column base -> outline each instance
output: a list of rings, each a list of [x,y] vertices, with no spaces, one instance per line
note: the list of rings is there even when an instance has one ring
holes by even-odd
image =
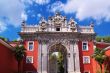
[[[42,71],[42,73],[47,73],[47,71]]]
[[[82,73],[77,71],[76,72],[72,71],[71,71],[67,72],[70,73]]]
[[[76,73],[82,73],[80,72],[73,72]]]
[[[47,73],[47,71],[43,71],[41,72],[35,72],[38,73]]]

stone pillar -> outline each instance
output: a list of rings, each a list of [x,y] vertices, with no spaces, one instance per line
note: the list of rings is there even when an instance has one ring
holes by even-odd
[[[49,73],[49,49],[47,52],[47,73]]]
[[[75,42],[71,41],[70,40],[70,44],[69,42],[70,46],[69,50],[70,48],[68,55],[68,73],[74,73],[74,62],[73,55],[74,43]],[[67,47],[67,49],[68,49],[68,48]]]
[[[41,73],[41,50],[42,46],[40,41],[39,40],[38,51],[38,73]]]
[[[47,73],[47,42],[45,41],[43,41],[42,48],[42,73]]]
[[[80,70],[80,66],[79,55],[78,42],[76,41],[74,45],[74,51],[75,63],[75,73],[81,73]]]

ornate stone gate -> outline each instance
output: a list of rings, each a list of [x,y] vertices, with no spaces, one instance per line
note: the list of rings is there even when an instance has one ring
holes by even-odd
[[[67,61],[65,62],[68,62],[64,64],[66,64],[65,69],[66,69],[68,70],[64,72],[67,73],[65,72],[70,73],[80,73],[80,64],[79,66],[80,62],[79,59],[79,55],[78,42],[77,44],[78,40],[77,39],[72,37],[72,36],[67,35],[69,34],[61,34],[58,33],[54,34],[44,34],[46,35],[42,34],[43,35],[39,36],[40,37],[39,39],[39,64],[38,62],[39,66],[39,69],[38,67],[39,73],[48,73],[49,71],[49,60],[48,62],[49,58],[49,53],[51,52],[50,50],[51,48],[54,49],[51,51],[56,51],[58,50],[62,51],[63,50],[64,52],[64,49],[67,50],[66,53],[66,57]],[[60,46],[57,45],[57,49],[55,48],[54,48],[51,47],[53,46],[57,44],[59,44]],[[44,38],[42,39],[40,39],[40,38]],[[55,37],[52,36],[54,35]],[[46,37],[49,36],[51,37]],[[63,49],[62,47],[63,45]]]
[[[92,24],[89,26],[80,26],[74,21],[75,20],[71,18],[69,21],[67,21],[65,16],[60,15],[60,13],[56,13],[55,15],[51,17],[46,21],[46,19],[42,18],[40,22],[39,21],[39,25],[26,25],[26,24],[24,21],[22,24],[22,29],[20,33],[21,37],[25,40],[25,39],[32,40],[37,40],[39,45],[38,46],[38,73],[49,73],[49,56],[50,50],[54,45],[59,44],[64,47],[65,47],[66,53],[66,57],[65,55],[66,60],[64,61],[66,61],[65,65],[66,63],[65,69],[68,70],[64,72],[67,73],[65,72],[70,73],[80,73],[80,65],[79,54],[78,41],[81,40],[92,40],[94,39],[94,35],[93,24]],[[60,49],[64,49],[65,48],[61,48],[57,47]]]

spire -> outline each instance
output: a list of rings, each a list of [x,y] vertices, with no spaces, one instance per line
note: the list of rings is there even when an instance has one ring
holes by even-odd
[[[56,16],[59,16],[60,14],[60,12],[58,11],[56,11]]]
[[[94,23],[92,21],[90,24],[91,27],[94,27]]]
[[[21,25],[24,26],[26,25],[26,21],[24,20],[23,19]]]
[[[47,18],[50,20],[52,20],[52,17],[50,16]]]
[[[44,17],[41,17],[41,19],[39,23],[41,24],[42,23],[47,23],[47,22]]]
[[[71,17],[69,21],[69,23],[70,25],[75,23],[74,19]]]

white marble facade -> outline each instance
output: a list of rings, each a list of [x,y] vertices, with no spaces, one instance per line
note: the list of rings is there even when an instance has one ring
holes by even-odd
[[[78,41],[81,40],[88,40],[86,39],[90,40],[94,38],[94,34],[95,34],[93,27],[93,26],[92,22],[89,26],[82,26],[78,25],[76,21],[73,20],[75,19],[70,18],[70,19],[68,22],[65,16],[59,15],[61,14],[57,12],[54,16],[48,18],[48,20],[47,20],[43,18],[41,20],[39,23],[40,24],[34,25],[27,25],[23,20],[22,27],[20,34],[23,39],[34,39],[32,40],[37,39],[39,41],[38,54],[38,73],[50,73],[48,72],[49,70],[48,63],[49,57],[48,59],[49,53],[49,49],[51,49],[51,46],[56,44],[60,44],[59,43],[64,46],[67,51],[67,57],[66,55],[67,61],[67,73],[80,73],[80,65],[79,54]]]
[[[48,73],[49,69],[48,70],[49,66],[48,68],[49,64],[49,62],[48,58],[49,54],[49,50],[51,47],[51,45],[55,45],[56,44],[61,43],[61,45],[63,45],[67,51],[67,57],[66,55],[67,61],[67,72],[70,73],[80,73],[80,65],[79,56],[78,45],[76,40],[69,41],[67,40],[63,40],[63,41],[59,39],[60,40],[56,39],[56,42],[52,41],[47,41],[49,42],[42,43],[43,41],[40,42],[39,47],[39,61],[38,65],[39,63],[38,67],[39,65],[38,70],[39,72],[37,73]]]
[[[39,23],[40,24],[30,25],[26,25],[25,21],[22,22],[22,27],[21,32],[26,32],[24,33],[29,32],[73,32],[88,33],[94,33],[93,24],[92,22],[89,26],[82,26],[78,25],[76,21],[75,22],[73,18],[70,18],[70,20],[68,22],[65,16],[60,15],[60,13],[58,12],[53,16],[49,17],[47,21],[43,16],[41,19]]]

